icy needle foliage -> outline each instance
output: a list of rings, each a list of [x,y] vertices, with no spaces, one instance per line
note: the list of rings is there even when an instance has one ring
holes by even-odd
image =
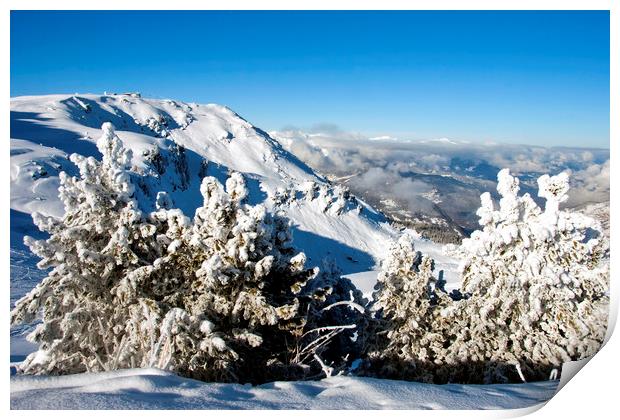
[[[17,302],[11,315],[13,324],[30,322],[41,315],[43,321],[29,337],[41,347],[20,365],[21,372],[36,374],[63,374],[133,367],[159,367],[198,379],[257,383],[279,379],[296,379],[320,373],[326,366],[321,358],[324,351],[328,357],[325,362],[340,366],[345,364],[347,355],[330,344],[334,334],[326,337],[324,330],[340,332],[350,328],[354,308],[324,311],[326,306],[335,301],[354,299],[352,285],[345,283],[337,288],[339,274],[330,269],[317,276],[318,269],[305,269],[305,255],[293,250],[288,220],[267,213],[264,207],[245,204],[248,192],[241,174],[233,173],[224,187],[213,177],[205,177],[200,188],[204,201],[192,220],[177,209],[171,209],[171,201],[165,192],[157,194],[156,211],[146,215],[138,209],[130,170],[131,152],[125,149],[110,124],[105,124],[97,145],[103,156],[102,162],[77,155],[70,156],[80,170],[79,179],[61,174],[60,194],[65,206],[65,214],[61,220],[34,215],[37,226],[51,236],[46,240],[25,239],[33,252],[42,258],[39,268],[53,268],[49,275],[26,296]]]
[[[27,295],[17,302],[11,316],[11,323],[32,322],[42,310],[43,322],[30,334],[30,339],[40,344],[40,350],[30,355],[22,365],[23,372],[32,373],[72,373],[87,370],[100,370],[113,368],[123,357],[119,341],[123,335],[113,328],[126,322],[128,309],[115,304],[111,291],[125,274],[139,267],[151,252],[146,236],[150,236],[149,228],[133,197],[133,185],[128,167],[131,160],[131,152],[125,149],[109,123],[102,126],[103,135],[96,144],[103,156],[102,162],[75,154],[69,157],[78,167],[81,178],[69,177],[63,171],[60,175],[60,195],[65,207],[65,213],[61,221],[34,213],[34,223],[51,237],[46,240],[35,240],[27,236],[24,241],[41,260],[37,266],[42,269],[53,268],[49,275]]]

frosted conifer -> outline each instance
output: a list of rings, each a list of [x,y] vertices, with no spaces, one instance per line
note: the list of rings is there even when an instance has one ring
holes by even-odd
[[[65,206],[65,215],[59,220],[35,215],[36,224],[51,237],[46,240],[26,240],[35,254],[41,257],[40,268],[53,268],[50,274],[24,298],[18,301],[11,315],[13,324],[33,321],[42,310],[42,322],[29,337],[41,346],[19,368],[26,373],[64,374],[134,367],[154,367],[171,370],[186,376],[206,380],[251,382],[308,377],[329,369],[321,357],[334,335],[325,336],[324,331],[341,332],[351,326],[328,324],[335,318],[325,318],[323,309],[334,300],[351,298],[352,284],[330,287],[338,282],[336,271],[326,271],[316,278],[317,270],[305,268],[305,255],[294,250],[288,220],[268,213],[263,206],[252,206],[245,203],[248,193],[243,176],[232,173],[224,187],[213,177],[204,178],[200,189],[205,201],[191,220],[173,205],[166,193],[158,193],[154,212],[146,214],[139,210],[129,169],[132,154],[125,149],[110,124],[103,124],[103,134],[97,145],[103,156],[103,161],[74,155],[70,158],[79,166],[80,178],[71,178],[62,173],[60,193]],[[338,353],[332,345],[327,362],[339,367],[346,361],[346,354]]]
[[[501,382],[546,379],[565,362],[591,356],[601,347],[607,323],[609,277],[608,244],[596,222],[582,214],[558,208],[567,199],[568,177],[565,173],[552,177],[546,175],[539,178],[539,196],[547,200],[543,211],[528,194],[519,197],[519,180],[504,169],[498,175],[499,208],[496,209],[489,193],[482,194],[478,213],[482,230],[476,231],[452,252],[462,259],[462,299],[454,300],[445,293],[432,275],[432,261],[415,253],[410,237],[404,236],[392,247],[382,266],[373,305],[374,317],[369,325],[369,339],[362,373],[386,377],[435,382]]]
[[[495,208],[488,192],[481,196],[482,204],[478,212],[482,229],[473,233],[456,251],[462,260],[462,290],[472,296],[458,303],[449,313],[454,327],[447,363],[457,364],[469,362],[486,363],[483,380],[489,382],[521,379],[519,370],[527,380],[547,379],[551,371],[565,362],[591,356],[599,349],[605,334],[607,320],[609,271],[607,259],[608,245],[595,221],[577,212],[559,209],[559,205],[566,200],[569,187],[567,173],[551,177],[546,174],[538,179],[539,195],[547,201],[542,210],[527,193],[519,197],[519,181],[505,169],[498,174],[499,209]]]
[[[53,268],[48,276],[28,294],[17,302],[11,316],[12,324],[30,322],[37,318],[42,310],[43,322],[28,336],[31,340],[40,344],[40,349],[28,357],[19,367],[26,373],[71,373],[112,369],[118,363],[122,352],[117,342],[123,334],[116,327],[123,324],[127,315],[126,308],[116,306],[110,292],[128,272],[149,260],[151,251],[149,244],[152,228],[145,220],[133,196],[134,188],[128,168],[131,160],[131,151],[125,149],[110,123],[102,125],[103,136],[96,143],[103,156],[102,161],[74,154],[69,157],[78,167],[81,177],[69,177],[63,171],[60,175],[60,197],[65,207],[65,213],[61,221],[34,213],[33,218],[36,225],[51,236],[46,240],[35,240],[27,236],[24,241],[41,260],[37,266],[42,269]]]
[[[363,369],[364,374],[372,374],[384,377],[414,380],[432,381],[433,362],[439,349],[443,350],[442,336],[433,330],[434,313],[437,299],[443,301],[450,300],[443,291],[435,288],[437,281],[433,274],[434,265],[433,260],[415,251],[412,238],[406,233],[397,242],[393,243],[379,273],[371,308],[374,317],[370,324],[370,331],[366,350],[367,356],[366,365]]]

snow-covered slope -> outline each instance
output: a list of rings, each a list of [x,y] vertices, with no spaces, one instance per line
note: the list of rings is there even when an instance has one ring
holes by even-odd
[[[157,191],[164,190],[169,192],[175,204],[191,217],[200,202],[199,184],[204,175],[212,175],[223,181],[231,170],[244,173],[250,190],[250,200],[253,204],[261,202],[274,211],[282,211],[292,220],[296,245],[308,255],[310,265],[320,265],[323,258],[332,256],[346,273],[364,272],[375,268],[387,249],[387,241],[397,234],[386,224],[382,215],[344,191],[334,188],[323,178],[286,150],[266,133],[248,122],[226,107],[212,104],[202,105],[169,100],[145,99],[136,94],[108,95],[78,95],[22,96],[11,99],[11,208],[15,217],[36,211],[58,217],[64,212],[57,193],[59,171],[75,174],[75,167],[67,158],[72,153],[100,157],[94,142],[100,137],[102,123],[112,121],[120,138],[132,149],[134,170],[144,175],[139,185],[140,203],[147,210],[153,205]],[[453,283],[456,263],[441,255],[439,246],[421,239],[418,248],[436,258],[438,270],[443,270],[449,285]],[[12,231],[13,242],[18,243],[26,230],[22,218],[20,232]]]
[[[66,161],[68,155],[75,152],[87,156],[99,156],[94,142],[101,134],[100,128],[103,122],[112,122],[123,142],[133,150],[135,166],[160,180],[161,187],[172,187],[178,205],[187,206],[192,200],[193,184],[201,170],[205,158],[218,164],[218,169],[225,174],[228,169],[242,172],[262,181],[267,188],[291,181],[319,180],[312,170],[285,151],[269,137],[227,108],[219,105],[192,105],[166,100],[149,100],[127,95],[102,96],[88,95],[75,96],[53,95],[54,96],[20,97],[11,99],[11,131],[12,183],[11,208],[27,212],[36,209],[59,215],[63,209],[48,206],[55,201],[58,170],[71,170],[71,164]],[[155,158],[148,167],[150,156]],[[177,151],[176,145],[185,148]],[[46,204],[36,203],[43,200]]]
[[[509,409],[522,408],[545,402],[553,396],[558,385],[557,381],[522,384],[492,385],[434,385],[412,382],[383,380],[372,378],[336,376],[319,381],[275,382],[253,387],[249,385],[198,382],[156,369],[130,369],[111,372],[71,375],[56,377],[11,377],[11,409],[376,409]]]

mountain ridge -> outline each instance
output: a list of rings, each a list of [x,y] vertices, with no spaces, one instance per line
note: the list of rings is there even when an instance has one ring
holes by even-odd
[[[398,234],[384,216],[340,186],[335,186],[287,150],[265,131],[255,126],[226,106],[215,104],[198,104],[166,99],[147,99],[135,94],[70,94],[62,95],[26,96],[11,98],[11,210],[30,214],[36,211],[58,217],[64,212],[57,196],[58,172],[65,171],[71,175],[75,174],[75,167],[67,158],[72,153],[99,157],[95,142],[101,134],[101,123],[112,122],[118,135],[133,152],[132,164],[135,171],[143,176],[138,186],[139,202],[148,210],[158,190],[168,191],[175,205],[191,216],[200,203],[199,185],[203,176],[214,176],[223,182],[231,171],[242,172],[250,189],[250,204],[264,204],[269,210],[283,213],[292,221],[295,244],[309,256],[309,264],[320,266],[324,258],[334,259],[346,274],[377,269],[392,239]],[[439,270],[454,272],[457,264],[440,253],[440,246],[419,238],[419,249],[432,254],[437,259]]]

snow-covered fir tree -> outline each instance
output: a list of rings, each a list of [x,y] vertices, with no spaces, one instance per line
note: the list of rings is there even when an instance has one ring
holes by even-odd
[[[42,322],[29,337],[41,347],[20,365],[20,371],[36,374],[61,374],[135,367],[159,367],[198,379],[257,383],[279,379],[296,379],[316,375],[344,365],[349,357],[330,344],[335,333],[358,328],[349,321],[357,317],[356,305],[363,302],[350,283],[339,283],[336,270],[327,270],[317,275],[318,270],[305,268],[305,255],[294,250],[288,220],[246,203],[248,192],[241,174],[233,173],[223,187],[215,178],[205,177],[200,188],[204,201],[192,220],[175,208],[165,192],[157,194],[156,210],[148,214],[140,211],[133,195],[133,174],[128,170],[132,156],[116,135],[111,124],[103,124],[103,135],[97,144],[104,160],[71,155],[80,170],[79,179],[61,175],[61,197],[65,206],[65,215],[60,220],[34,215],[37,226],[51,236],[46,240],[25,240],[35,254],[41,257],[40,268],[52,268],[50,274],[26,296],[17,302],[12,314],[12,324],[29,322],[42,315]],[[342,300],[352,302],[338,306],[338,312],[329,306]]]
[[[48,276],[28,294],[17,302],[11,315],[13,324],[34,321],[42,310],[43,322],[30,334],[30,339],[40,344],[40,349],[29,356],[19,367],[26,373],[71,373],[112,369],[119,363],[122,352],[118,342],[124,334],[117,329],[127,318],[126,308],[115,304],[111,291],[127,273],[152,259],[151,239],[151,226],[147,223],[133,196],[134,188],[129,168],[132,153],[123,146],[110,123],[102,125],[103,134],[96,144],[103,156],[102,161],[74,154],[69,157],[79,168],[80,178],[70,177],[63,172],[60,175],[60,197],[64,203],[65,213],[61,221],[34,213],[33,219],[38,228],[51,236],[46,240],[35,240],[26,236],[25,242],[35,254],[41,258],[38,267],[42,269],[53,268]]]

